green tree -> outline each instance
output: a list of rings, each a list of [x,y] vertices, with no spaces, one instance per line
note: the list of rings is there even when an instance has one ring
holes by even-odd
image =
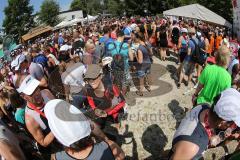
[[[33,12],[33,6],[30,6],[29,4],[29,0],[8,0],[8,6],[4,8],[5,18],[3,22],[3,26],[6,34],[10,34],[14,36],[15,40],[16,40],[20,37],[28,32],[30,28],[34,27],[34,23],[32,14]]]
[[[107,5],[107,9],[108,13],[115,15],[119,15],[118,16],[123,14],[124,12],[124,3],[119,0],[108,0]]]
[[[54,26],[59,23],[59,19],[58,15],[60,10],[59,4],[54,0],[44,0],[40,8],[40,12],[38,14],[38,18],[41,22],[51,26]]]
[[[197,0],[198,3],[204,6],[217,14],[221,16],[227,20],[231,22],[232,22],[233,17],[232,6],[232,2],[229,0],[210,0],[212,1],[206,0]]]
[[[83,15],[86,16],[87,14],[87,8],[91,7],[86,5],[88,4],[86,3],[89,3],[89,0],[74,0],[71,2],[70,9],[73,10],[82,10],[83,11]]]

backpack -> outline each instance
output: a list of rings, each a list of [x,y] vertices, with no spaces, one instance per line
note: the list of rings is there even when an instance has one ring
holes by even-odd
[[[195,49],[192,53],[191,57],[192,61],[201,65],[203,65],[205,62],[207,58],[207,54],[203,51],[201,50],[199,45],[197,44],[195,40],[191,38],[190,40],[194,43],[195,47]]]
[[[46,76],[47,77],[48,77],[48,73],[45,72],[48,71],[49,68],[48,65],[47,61],[48,63],[48,58],[44,55],[42,54],[37,55],[35,58],[34,56],[33,62],[39,64],[42,68],[44,72],[44,73]]]
[[[110,38],[107,38],[104,40],[105,41],[100,44],[101,50],[102,54],[101,52],[102,57],[105,57],[110,56],[108,51],[108,47],[109,43],[108,45],[107,43]]]
[[[41,54],[37,55],[37,56],[33,58],[33,62],[36,63],[41,64],[44,68],[48,67],[48,63],[46,62],[48,62],[48,58],[44,55],[42,54]]]
[[[122,47],[124,43],[123,41],[120,45],[120,49],[118,50],[117,49],[117,47],[116,43],[115,42],[111,43],[113,44],[115,48],[114,49],[117,50],[117,52],[118,53],[114,55],[113,58],[112,66],[113,70],[120,71],[124,71],[125,67],[124,63],[125,57],[122,55],[121,54]]]

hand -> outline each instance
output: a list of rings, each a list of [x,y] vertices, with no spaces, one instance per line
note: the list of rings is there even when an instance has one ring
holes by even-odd
[[[95,110],[94,108],[94,112],[96,116],[103,118],[107,117],[107,115],[106,111],[98,109],[97,107]]]
[[[124,160],[125,158],[125,154],[121,148],[114,142],[110,140],[107,140],[107,142],[109,145],[116,160]]]
[[[197,100],[197,96],[194,94],[192,97],[192,101],[193,105],[196,105]]]
[[[240,135],[239,133],[235,133],[230,136],[230,137],[235,139],[239,139]]]

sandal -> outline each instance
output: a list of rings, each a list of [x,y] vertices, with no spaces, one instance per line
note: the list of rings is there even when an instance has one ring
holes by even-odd
[[[151,90],[150,86],[145,86],[146,90],[149,92],[151,92]]]
[[[143,95],[144,94],[140,91],[136,91],[136,93],[137,95],[142,97]]]

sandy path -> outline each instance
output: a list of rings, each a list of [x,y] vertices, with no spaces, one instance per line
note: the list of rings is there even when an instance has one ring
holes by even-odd
[[[173,135],[176,129],[184,115],[185,108],[191,108],[191,93],[187,95],[183,95],[186,91],[186,87],[182,85],[181,89],[177,89],[173,78],[176,71],[177,66],[175,62],[176,58],[171,56],[169,61],[162,62],[158,58],[154,57],[154,64],[152,68],[153,82],[153,90],[151,93],[145,92],[143,99],[135,94],[136,89],[133,86],[127,98],[127,103],[129,104],[128,111],[129,114],[127,120],[124,121],[123,124],[127,124],[127,130],[121,130],[120,135],[125,133],[125,137],[131,137],[129,138],[125,138],[125,142],[121,141],[121,146],[127,155],[128,159],[149,159],[166,159],[166,155],[170,148],[172,143]],[[219,159],[224,153],[224,149],[221,147],[210,150],[204,154],[205,159]],[[230,153],[236,145],[236,143],[231,143],[230,146],[231,146]],[[192,89],[192,94],[194,91]]]

